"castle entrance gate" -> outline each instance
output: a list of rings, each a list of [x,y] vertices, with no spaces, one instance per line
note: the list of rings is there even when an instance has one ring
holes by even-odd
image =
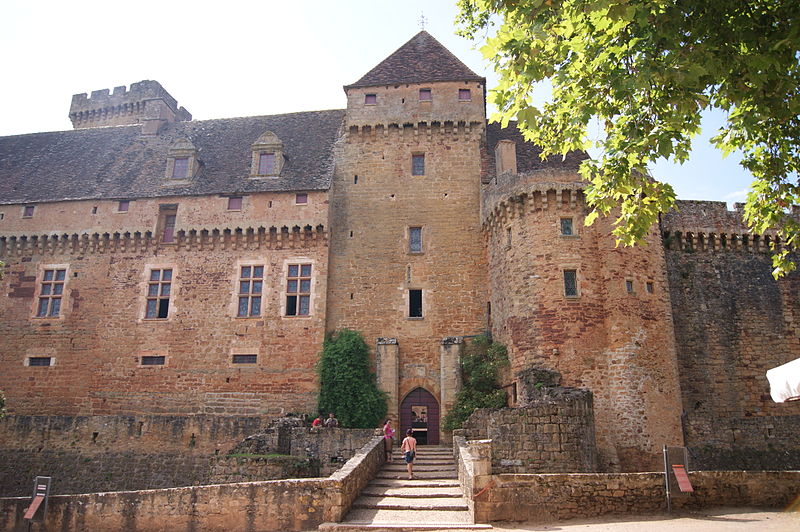
[[[403,400],[400,406],[400,439],[404,438],[406,431],[411,427],[414,431],[414,435],[419,445],[439,445],[439,418],[440,414],[439,403],[433,395],[423,388],[415,388]]]

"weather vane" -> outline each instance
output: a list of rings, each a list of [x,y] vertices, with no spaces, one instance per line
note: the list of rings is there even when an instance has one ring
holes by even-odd
[[[419,20],[421,30],[423,30],[425,29],[425,25],[427,21],[427,19],[424,15],[424,12],[421,13],[420,22]]]

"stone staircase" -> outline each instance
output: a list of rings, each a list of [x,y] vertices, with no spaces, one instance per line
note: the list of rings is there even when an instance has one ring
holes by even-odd
[[[399,450],[395,450],[392,463],[387,462],[372,481],[365,487],[342,523],[324,523],[318,530],[329,532],[381,531],[490,530],[491,525],[474,525],[461,489],[451,447],[419,446],[414,466],[414,480],[407,480],[406,465]]]

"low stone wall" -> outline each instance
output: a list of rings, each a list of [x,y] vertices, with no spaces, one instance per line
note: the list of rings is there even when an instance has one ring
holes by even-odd
[[[542,393],[525,407],[496,409],[477,409],[464,424],[464,428],[455,432],[469,439],[492,439],[492,471],[499,473],[595,472],[597,467],[592,396],[590,391],[561,387],[545,388]]]
[[[48,514],[45,523],[32,525],[30,531],[58,530],[64,532],[98,532],[124,530],[128,532],[192,531],[219,532],[234,530],[245,531],[296,531],[313,529],[325,521],[341,521],[360,491],[371,479],[384,460],[382,437],[374,437],[339,471],[330,477],[322,479],[299,479],[201,486],[155,490],[53,496],[49,500]],[[0,531],[28,531],[28,525],[22,518],[30,498],[0,498]]]
[[[611,514],[653,513],[666,511],[667,506],[663,473],[620,473],[528,474],[491,474],[491,449],[493,441],[467,441],[460,437],[456,437],[459,478],[476,523],[487,523],[497,521],[523,521],[546,522]],[[734,506],[785,508],[797,497],[800,484],[800,471],[695,471],[688,474],[695,491],[690,494],[675,494],[671,506],[677,509]]]

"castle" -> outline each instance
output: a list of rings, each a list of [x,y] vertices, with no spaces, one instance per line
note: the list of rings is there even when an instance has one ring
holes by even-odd
[[[0,293],[0,388],[7,397],[9,446],[43,441],[24,431],[45,424],[55,435],[58,424],[126,419],[133,439],[163,417],[188,425],[232,420],[242,426],[290,412],[314,412],[317,387],[315,366],[326,332],[347,327],[361,332],[372,345],[379,386],[388,393],[390,416],[407,429],[413,421],[429,444],[446,440],[439,423],[455,400],[463,339],[488,331],[509,348],[511,366],[503,380],[511,407],[517,403],[519,373],[534,367],[559,371],[564,385],[592,390],[599,470],[635,471],[659,469],[661,445],[688,445],[706,467],[800,467],[799,404],[772,404],[764,371],[800,356],[800,275],[794,274],[775,282],[770,275],[769,238],[750,234],[738,213],[721,202],[682,202],[649,233],[645,246],[617,248],[607,219],[584,227],[587,209],[577,168],[585,154],[543,159],[515,128],[486,123],[484,81],[423,30],[345,90],[347,109],[197,121],[155,80],[73,96],[69,115],[75,130],[0,138],[0,259],[6,263]],[[215,437],[213,431],[191,432],[191,441]]]

